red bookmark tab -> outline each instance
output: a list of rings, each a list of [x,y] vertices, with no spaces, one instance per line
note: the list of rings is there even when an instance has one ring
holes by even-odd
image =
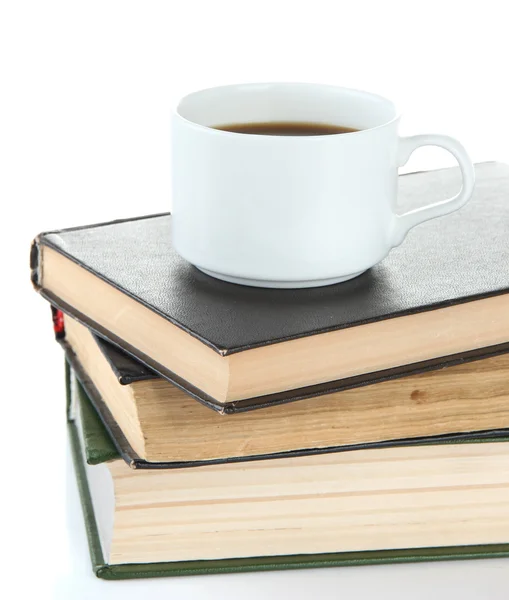
[[[64,315],[62,311],[53,307],[52,308],[52,312],[53,326],[54,332],[56,337],[59,338],[63,337],[65,334],[64,319]]]

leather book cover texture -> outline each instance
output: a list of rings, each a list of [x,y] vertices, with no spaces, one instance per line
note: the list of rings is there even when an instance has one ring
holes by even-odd
[[[111,367],[120,384],[127,385],[137,381],[156,379],[159,377],[154,371],[133,357],[111,343],[93,333],[96,342],[99,348]]]
[[[92,566],[97,577],[109,580],[212,574],[342,566],[356,566],[389,563],[398,563],[504,557],[509,557],[509,544],[474,546],[446,547],[335,553],[258,557],[232,559],[140,564],[108,564],[103,555],[101,546],[85,469],[85,460],[91,464],[116,458],[115,447],[101,421],[94,416],[93,408],[86,404],[86,397],[80,397],[80,409],[82,413],[82,431],[85,447],[82,449],[76,423],[68,409],[68,429],[74,466],[86,529]],[[68,407],[70,403],[70,370],[67,366],[67,387]]]
[[[34,285],[38,287],[38,250],[41,245],[50,247],[224,356],[280,342],[445,307],[505,293],[509,291],[509,166],[497,163],[476,164],[476,188],[472,200],[457,213],[421,225],[411,231],[402,246],[394,249],[385,260],[356,279],[334,286],[293,290],[252,288],[223,282],[207,276],[180,257],[173,248],[171,240],[171,215],[162,214],[40,234],[33,246],[31,260]],[[225,404],[223,412],[235,412],[338,390],[447,364],[463,357],[456,355],[421,364],[415,364],[339,381]],[[433,198],[450,195],[460,183],[457,169],[445,169],[400,176],[400,194],[409,206],[423,205]],[[43,289],[38,288],[42,295],[92,329],[209,406],[219,410],[216,403],[187,382],[152,362],[150,357],[129,346]],[[502,350],[486,349],[485,355]]]

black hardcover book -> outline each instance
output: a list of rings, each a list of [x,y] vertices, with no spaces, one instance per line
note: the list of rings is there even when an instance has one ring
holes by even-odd
[[[354,280],[334,286],[300,290],[253,289],[216,280],[198,271],[177,254],[171,244],[171,215],[164,214],[40,234],[32,247],[32,280],[44,297],[207,405],[223,412],[233,412],[379,381],[461,360],[465,355],[488,356],[507,349],[509,331],[509,166],[487,162],[476,167],[477,184],[472,200],[458,213],[423,224],[411,231],[404,243],[374,268]],[[400,192],[405,205],[418,206],[452,195],[461,183],[457,168],[400,177]]]

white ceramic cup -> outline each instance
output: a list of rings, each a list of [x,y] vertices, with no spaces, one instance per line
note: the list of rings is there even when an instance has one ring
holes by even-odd
[[[393,103],[382,97],[365,92],[325,85],[293,83],[271,83],[224,86],[192,93],[181,100],[173,116],[172,147],[173,173],[173,244],[178,253],[205,273],[230,282],[254,286],[286,288],[312,287],[337,283],[353,278],[381,261],[392,248],[401,244],[410,229],[422,222],[457,210],[470,199],[474,186],[474,168],[463,147],[455,139],[440,135],[398,136],[399,115]],[[414,150],[427,145],[439,146],[451,152],[458,161],[463,179],[462,190],[455,197],[401,214],[397,212],[398,168],[406,163]],[[271,121],[310,122],[334,124],[359,129],[352,133],[310,136],[273,136],[236,133],[213,129],[226,124]]]

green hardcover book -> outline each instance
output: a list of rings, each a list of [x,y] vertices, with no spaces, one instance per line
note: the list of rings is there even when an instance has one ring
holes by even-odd
[[[409,447],[384,448],[241,463],[171,469],[133,470],[126,464],[71,369],[67,366],[68,426],[93,567],[98,578],[113,579],[338,566],[509,556],[509,437],[487,436],[464,443],[438,443]]]

